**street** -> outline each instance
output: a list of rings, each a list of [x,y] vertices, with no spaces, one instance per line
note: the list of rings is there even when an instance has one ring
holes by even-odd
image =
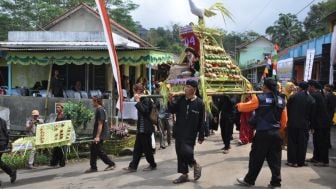
[[[125,173],[122,168],[127,167],[131,158],[130,156],[113,158],[117,165],[116,169],[111,171],[102,171],[106,166],[98,159],[98,166],[99,172],[87,174],[82,173],[89,167],[89,160],[82,160],[78,162],[73,161],[69,163],[63,168],[52,169],[47,166],[41,166],[34,170],[18,170],[17,180],[14,184],[10,184],[8,175],[1,173],[0,178],[2,181],[2,187],[6,188],[25,189],[29,188],[66,189],[79,189],[86,188],[90,189],[99,188],[122,188],[126,189],[143,188],[177,188],[181,189],[196,188],[222,189],[241,188],[245,188],[235,185],[237,178],[242,177],[247,173],[248,158],[251,145],[237,146],[238,133],[235,132],[230,154],[223,154],[221,149],[223,145],[218,131],[215,135],[210,136],[202,145],[197,144],[195,149],[196,153],[195,158],[203,168],[202,175],[199,181],[176,185],[171,182],[180,175],[176,173],[177,162],[175,153],[174,144],[163,150],[158,150],[155,156],[158,166],[157,170],[149,172],[142,171],[147,165],[145,158],[142,158],[137,172],[133,173]],[[331,161],[330,167],[314,167],[311,163],[308,167],[294,168],[286,166],[286,151],[283,151],[282,174],[282,188],[292,188],[319,189],[336,188],[335,177],[336,179],[335,162]],[[266,162],[253,188],[259,189],[266,188],[270,180],[271,174]],[[310,152],[306,158],[312,157],[311,150],[307,150]],[[191,171],[188,177],[193,178],[193,172]]]

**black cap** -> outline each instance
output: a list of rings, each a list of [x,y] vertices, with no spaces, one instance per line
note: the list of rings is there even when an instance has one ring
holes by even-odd
[[[267,78],[264,80],[264,84],[269,90],[274,91],[278,90],[277,89],[277,81],[276,83],[275,79],[271,78]]]
[[[195,80],[189,79],[186,81],[186,85],[189,85],[195,88],[198,88],[198,82]]]
[[[316,80],[309,80],[308,83],[309,86],[313,86],[317,89],[320,89],[321,86],[320,85]]]
[[[309,85],[308,84],[308,83],[304,81],[300,83],[299,84],[298,86],[303,90],[307,90]]]
[[[185,52],[192,52],[190,53],[194,54],[194,56],[198,57],[198,55],[194,49],[190,47],[187,47],[185,50]]]

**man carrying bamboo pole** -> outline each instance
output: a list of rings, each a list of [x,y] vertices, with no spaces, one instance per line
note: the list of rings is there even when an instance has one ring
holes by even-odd
[[[257,177],[261,169],[265,159],[266,159],[271,170],[272,176],[269,186],[271,188],[277,188],[281,187],[281,163],[282,139],[279,132],[279,129],[286,124],[287,118],[287,114],[285,106],[285,99],[279,95],[279,93],[276,88],[277,86],[275,79],[270,78],[265,79],[262,89],[264,93],[257,96],[258,97],[253,96],[251,101],[244,103],[239,103],[237,106],[239,112],[247,112],[255,110],[256,112],[255,116],[250,120],[250,124],[255,127],[256,131],[252,144],[250,155],[248,172],[244,178],[238,178],[237,180],[239,185],[244,186],[250,186],[254,185]]]
[[[194,148],[196,139],[198,134],[198,143],[202,145],[203,139],[204,141],[205,110],[203,101],[198,97],[197,98],[196,94],[198,83],[194,80],[187,80],[184,90],[186,94],[177,99],[173,99],[173,94],[169,92],[169,101],[168,108],[170,112],[176,114],[176,125],[173,129],[173,136],[175,139],[175,145],[178,163],[178,173],[182,174],[180,177],[173,181],[174,184],[184,183],[189,181],[188,174],[188,166],[193,167],[194,171],[194,180],[198,180],[201,176],[201,167],[194,158]]]

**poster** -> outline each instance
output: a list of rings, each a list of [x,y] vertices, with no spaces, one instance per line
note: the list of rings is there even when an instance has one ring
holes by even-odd
[[[307,49],[306,59],[304,71],[304,81],[307,81],[311,79],[312,75],[313,64],[314,62],[315,49]]]
[[[287,59],[286,59],[278,61],[277,66],[277,76],[280,81],[284,82],[288,81],[292,79],[293,71],[293,58],[289,58]]]

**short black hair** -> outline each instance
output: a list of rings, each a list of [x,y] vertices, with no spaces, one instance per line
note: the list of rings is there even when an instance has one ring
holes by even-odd
[[[98,96],[94,96],[93,95],[92,100],[96,102],[100,105],[103,105],[102,98],[103,97]]]
[[[313,86],[317,89],[321,89],[321,86],[318,81],[314,80],[309,80],[308,83],[309,86]]]
[[[277,83],[275,79],[268,77],[270,78],[265,78],[264,83],[265,86],[270,90],[274,92],[277,91]]]

